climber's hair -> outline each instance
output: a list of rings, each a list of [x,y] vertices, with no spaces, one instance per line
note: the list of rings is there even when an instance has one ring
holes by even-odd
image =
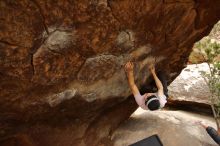
[[[159,99],[154,95],[150,95],[152,96],[149,96],[145,102],[145,104],[148,108],[148,109],[152,111],[157,110],[160,108],[160,104]]]

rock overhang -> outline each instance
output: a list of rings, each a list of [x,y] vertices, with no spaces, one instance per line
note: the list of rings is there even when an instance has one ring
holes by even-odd
[[[1,116],[3,125],[7,120],[15,120],[25,122],[29,121],[48,120],[52,117],[56,118],[61,117],[87,117],[102,115],[104,111],[109,111],[112,107],[127,101],[127,97],[131,94],[123,68],[124,62],[131,60],[135,62],[135,78],[139,87],[143,86],[149,77],[149,73],[146,68],[148,63],[153,61],[156,57],[157,64],[157,68],[162,69],[166,69],[171,74],[171,81],[178,75],[186,63],[190,52],[194,42],[208,34],[214,24],[219,20],[220,4],[219,0],[205,1],[180,1],[170,0],[166,1],[158,0],[145,1],[141,0],[125,1],[112,0],[82,1],[78,0],[74,1],[65,1],[54,3],[47,1],[36,0],[32,1],[18,1],[14,2],[2,1],[0,7],[3,10],[0,16],[0,26],[3,28],[0,34],[0,86],[1,90],[0,97],[0,102],[2,114],[11,116]],[[123,117],[127,117],[132,113],[127,113]],[[136,105],[130,105],[132,110]],[[77,109],[81,108],[82,112]]]

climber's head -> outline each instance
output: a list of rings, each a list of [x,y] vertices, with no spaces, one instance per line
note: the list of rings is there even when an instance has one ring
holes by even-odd
[[[153,111],[154,110],[158,110],[160,108],[160,104],[159,99],[154,95],[150,95],[152,96],[149,96],[145,102],[145,104],[148,108],[149,110]]]

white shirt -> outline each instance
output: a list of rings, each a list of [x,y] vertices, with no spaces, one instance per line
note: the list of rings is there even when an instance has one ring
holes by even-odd
[[[142,109],[147,110],[148,110],[147,106],[145,104],[145,96],[147,95],[142,95],[139,93],[135,95],[134,96],[134,97],[136,101],[136,102]],[[160,104],[160,108],[163,108],[167,102],[166,97],[165,95],[160,96],[159,97],[158,92],[152,94],[155,95],[159,100]]]

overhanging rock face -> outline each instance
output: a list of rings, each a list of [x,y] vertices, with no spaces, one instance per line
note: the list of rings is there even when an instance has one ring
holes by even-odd
[[[0,4],[0,87],[0,129],[0,137],[9,138],[3,141],[21,141],[35,145],[54,145],[54,143],[64,145],[95,145],[108,141],[107,137],[119,123],[125,120],[137,108],[133,98],[127,98],[131,93],[128,87],[126,78],[123,68],[124,63],[130,60],[135,61],[135,78],[139,87],[143,86],[149,76],[146,64],[156,58],[157,68],[167,70],[170,74],[172,80],[177,76],[186,63],[194,42],[208,34],[213,26],[220,18],[220,0],[214,0],[147,0],[71,0],[55,1],[33,0],[14,1],[2,0]],[[15,134],[19,135],[16,137],[9,137]]]

